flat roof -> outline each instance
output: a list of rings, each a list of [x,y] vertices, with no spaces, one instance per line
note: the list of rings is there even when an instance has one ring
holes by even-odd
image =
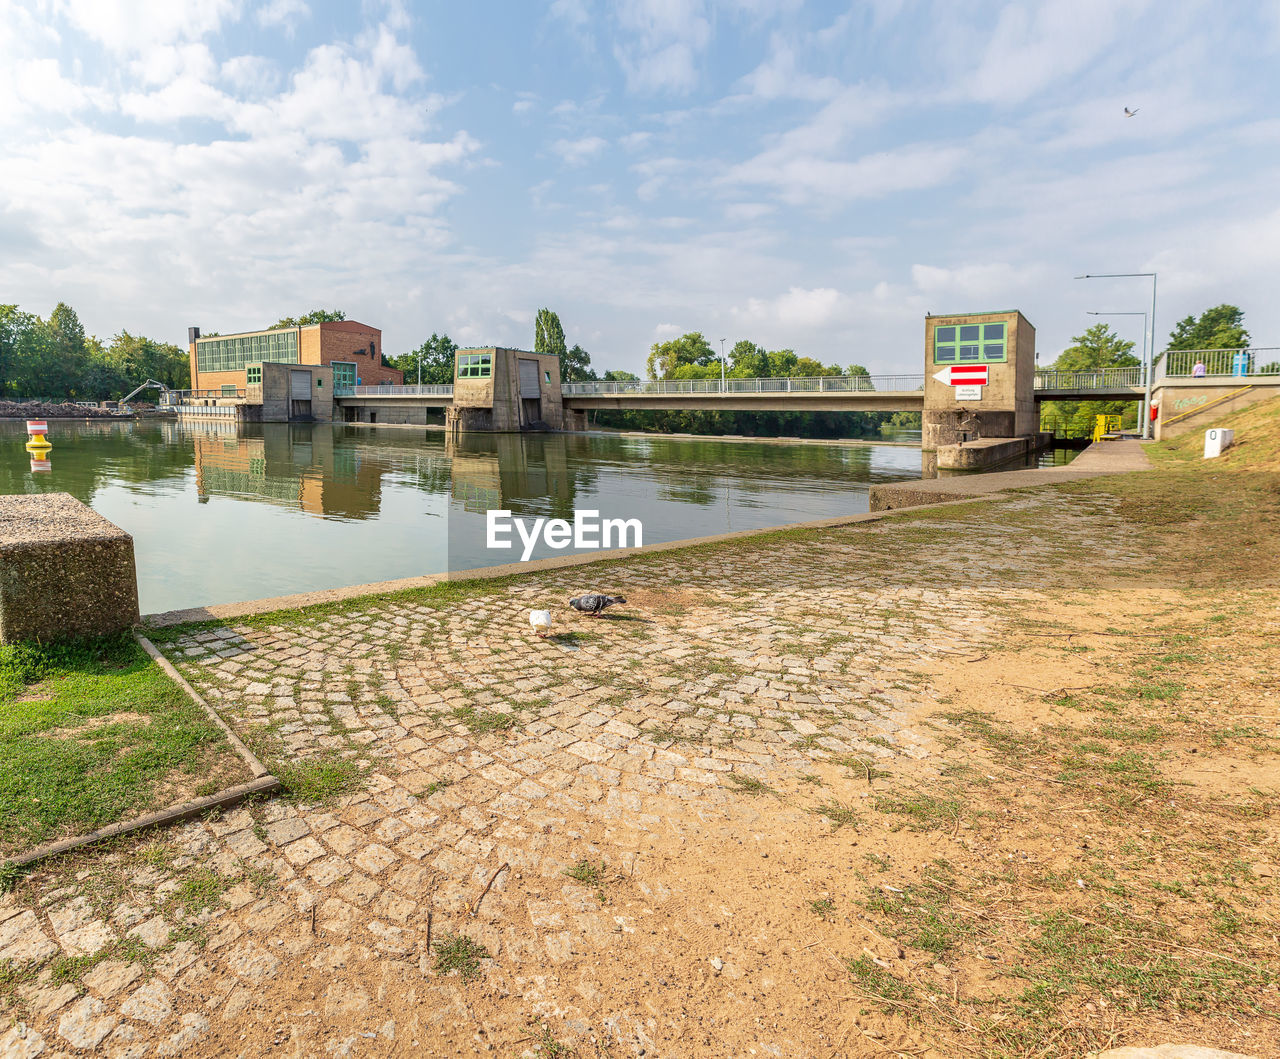
[[[210,335],[202,335],[196,339],[197,343],[210,340],[255,336],[285,331],[297,331],[315,328],[335,324],[354,324],[361,328],[365,328],[372,331],[380,331],[374,326],[351,320],[344,320],[340,321],[325,321],[304,325],[295,325],[253,330],[245,332],[225,333]]]
[[[524,353],[535,356],[559,356],[559,354],[548,352],[539,352],[513,347],[490,346],[457,347],[454,353],[468,353],[490,351],[495,351],[499,349],[520,353]]]
[[[943,313],[939,314],[927,313],[925,319],[942,318],[957,318],[975,316],[1002,315],[1009,315],[1011,314],[1022,315],[1020,310],[1015,309],[1011,310],[988,310],[979,312],[957,313]]]

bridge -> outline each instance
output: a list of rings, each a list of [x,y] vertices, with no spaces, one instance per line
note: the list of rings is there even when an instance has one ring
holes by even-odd
[[[590,409],[769,411],[913,411],[923,409],[925,375],[918,374],[759,378],[593,381],[561,384],[564,408],[582,412]],[[1033,391],[1036,400],[1139,400],[1145,392],[1140,366],[1091,372],[1036,371]],[[452,384],[420,385],[345,386],[335,389],[335,398],[365,405],[371,402],[406,403],[444,408],[453,404]]]

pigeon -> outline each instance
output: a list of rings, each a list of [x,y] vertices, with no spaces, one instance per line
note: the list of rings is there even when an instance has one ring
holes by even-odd
[[[599,593],[588,593],[570,600],[569,605],[580,612],[597,617],[608,607],[617,604],[624,604],[628,601],[622,596],[611,596]]]
[[[1131,109],[1127,107],[1124,108],[1124,113],[1126,117],[1131,117],[1135,116],[1138,112],[1140,108]]]
[[[532,610],[530,613],[530,623],[540,637],[545,637],[552,624],[551,613],[547,610]]]

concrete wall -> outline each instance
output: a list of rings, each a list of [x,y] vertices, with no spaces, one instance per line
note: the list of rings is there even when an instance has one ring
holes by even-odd
[[[414,401],[395,399],[363,399],[347,397],[338,399],[335,405],[334,416],[335,421],[400,425],[439,425],[445,415],[447,406],[433,407]]]
[[[316,421],[330,421],[333,415],[333,388],[332,369],[326,365],[316,364],[263,363],[262,367],[261,404],[261,421],[271,423],[289,422],[295,419],[292,408],[291,383],[291,372],[305,371],[310,377],[311,409],[310,418]]]
[[[1256,376],[1251,378],[1191,379],[1166,380],[1153,390],[1152,402],[1158,411],[1154,426],[1154,436],[1157,441],[1194,431],[1207,429],[1217,417],[1262,401],[1280,397],[1280,376]]]
[[[488,353],[492,358],[491,378],[485,379],[458,379],[456,361],[453,402],[446,419],[451,430],[472,431],[515,432],[543,427],[556,430],[565,429],[565,416],[561,390],[559,357],[500,347],[459,350],[458,356]],[[520,395],[519,363],[522,359],[537,363],[540,394],[536,416],[532,415]]]
[[[922,426],[922,447],[930,450],[976,438],[1007,438],[1036,432],[1038,425],[1033,386],[1035,365],[1035,329],[1019,311],[926,317],[924,364],[925,373]],[[947,365],[934,362],[934,333],[939,326],[959,326],[1001,322],[1006,324],[1006,361],[987,364],[989,379],[980,401],[957,401],[955,387],[934,378],[935,374]]]

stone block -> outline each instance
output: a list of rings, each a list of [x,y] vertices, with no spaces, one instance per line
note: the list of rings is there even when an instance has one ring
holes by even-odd
[[[6,642],[66,639],[110,635],[127,630],[140,621],[133,544],[131,536],[67,493],[0,496],[0,639]]]

